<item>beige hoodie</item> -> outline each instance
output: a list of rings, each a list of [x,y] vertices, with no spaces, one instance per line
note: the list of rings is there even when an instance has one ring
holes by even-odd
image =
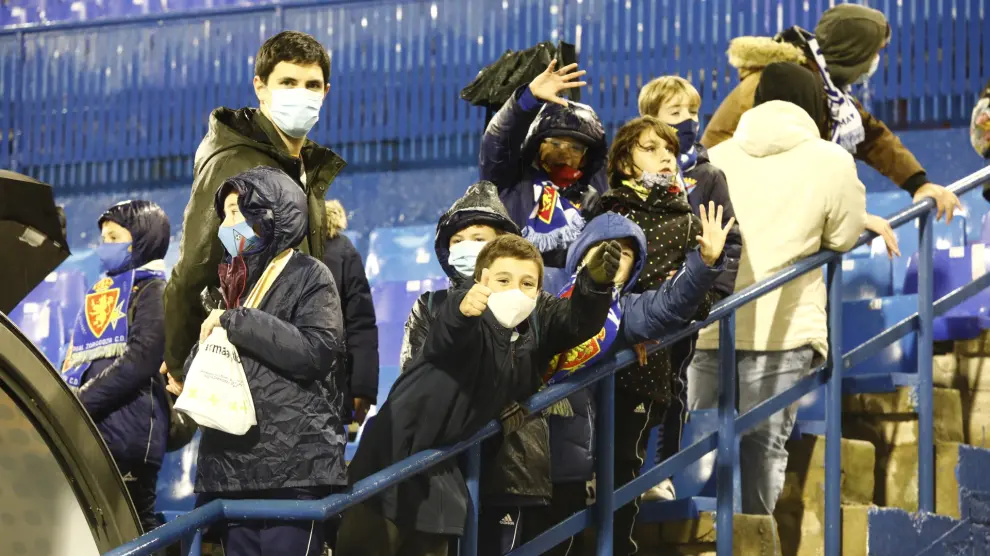
[[[750,110],[742,115],[734,137],[709,150],[711,162],[725,173],[732,202],[739,223],[743,246],[735,288],[737,292],[822,249],[849,251],[864,230],[866,211],[864,185],[859,181],[853,157],[836,144],[821,139],[812,118],[797,105],[780,101],[771,101]],[[736,349],[753,351],[783,351],[809,345],[824,357],[827,353],[826,293],[822,271],[812,271],[738,309],[736,319]],[[702,330],[697,345],[698,349],[716,350],[718,346],[718,328],[714,325]]]

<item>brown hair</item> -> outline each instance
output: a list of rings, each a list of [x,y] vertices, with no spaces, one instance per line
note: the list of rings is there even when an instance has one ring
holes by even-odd
[[[505,234],[497,237],[485,245],[479,253],[476,261],[474,279],[480,281],[483,270],[492,266],[497,259],[504,258],[509,258],[526,261],[531,261],[537,264],[539,269],[538,276],[538,285],[542,290],[544,268],[542,256],[535,246],[527,240],[514,234]]]
[[[283,31],[267,40],[258,51],[255,64],[255,74],[266,84],[276,65],[281,62],[287,62],[299,65],[318,64],[322,71],[325,86],[329,84],[331,61],[325,48],[313,36],[297,31]]]
[[[657,116],[662,106],[669,102],[675,96],[681,94],[687,95],[691,109],[696,110],[700,109],[701,99],[699,92],[689,81],[681,77],[672,75],[659,77],[651,81],[641,89],[638,99],[638,104],[640,115]]]
[[[675,161],[679,156],[679,142],[676,130],[652,116],[641,116],[626,123],[618,130],[609,150],[607,164],[607,174],[609,184],[615,187],[624,179],[633,177],[626,174],[624,168],[633,168],[633,150],[639,143],[639,138],[643,132],[651,130],[666,143],[667,149],[674,155]]]

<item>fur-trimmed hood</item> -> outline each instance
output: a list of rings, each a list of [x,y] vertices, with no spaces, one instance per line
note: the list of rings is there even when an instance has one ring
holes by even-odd
[[[348,225],[347,214],[340,201],[334,199],[330,199],[325,201],[326,214],[327,218],[327,237],[331,239],[339,235],[341,231],[346,230]]]
[[[730,65],[739,70],[741,80],[753,73],[760,71],[770,64],[778,62],[792,62],[803,65],[807,64],[807,59],[801,48],[788,42],[779,42],[770,37],[752,36],[743,36],[731,40],[727,53]]]

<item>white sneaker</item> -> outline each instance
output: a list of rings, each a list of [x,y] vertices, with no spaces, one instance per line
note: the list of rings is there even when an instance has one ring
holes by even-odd
[[[674,487],[670,479],[666,479],[659,484],[651,488],[642,495],[642,499],[645,501],[670,501],[676,499],[676,495]]]

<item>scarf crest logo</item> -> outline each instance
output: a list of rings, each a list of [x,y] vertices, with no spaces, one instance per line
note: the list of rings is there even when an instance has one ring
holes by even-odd
[[[85,314],[87,326],[96,338],[100,338],[108,327],[116,328],[117,321],[125,316],[122,310],[123,303],[118,303],[120,292],[120,288],[111,288],[113,281],[109,278],[102,278],[94,287],[94,292],[86,295],[85,302]]]
[[[544,186],[543,189],[539,204],[539,209],[537,213],[538,218],[543,222],[547,224],[551,222],[556,204],[557,204],[558,192],[553,186]]]

